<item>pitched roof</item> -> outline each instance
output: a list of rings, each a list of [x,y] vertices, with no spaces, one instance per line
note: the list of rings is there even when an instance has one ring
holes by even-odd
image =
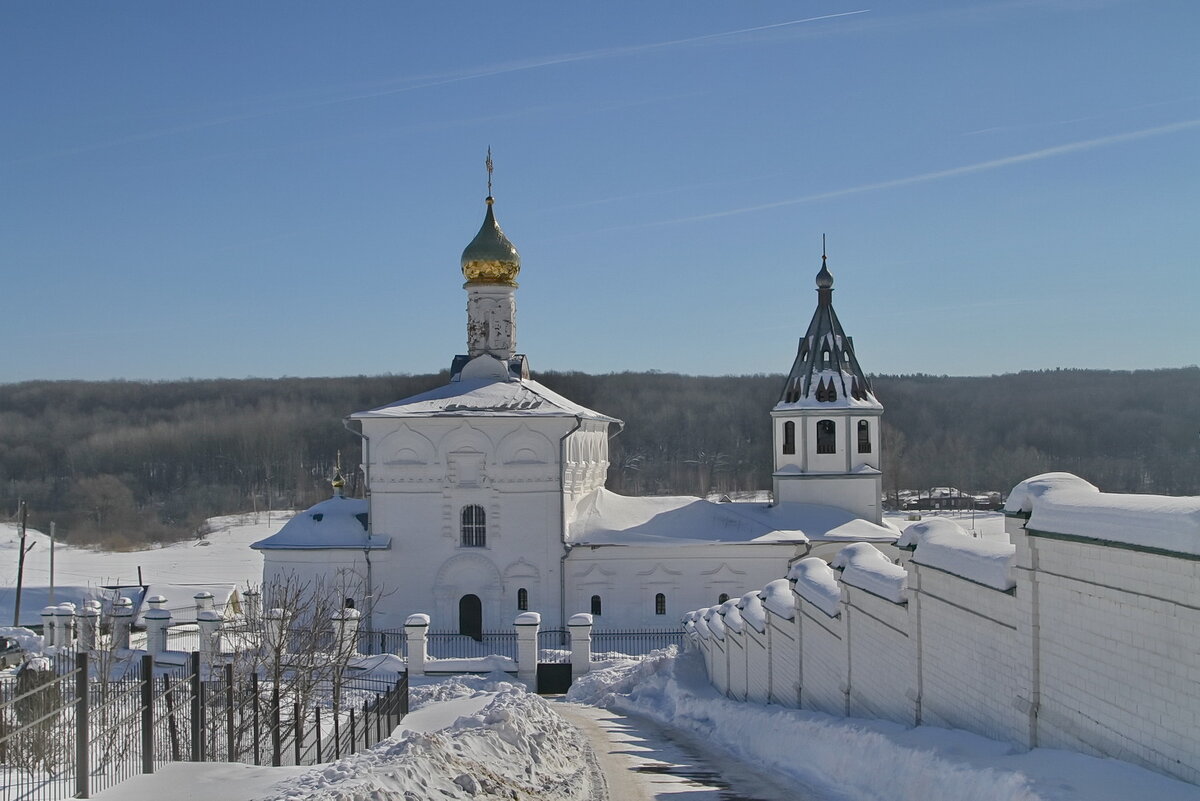
[[[509,417],[578,417],[609,422],[620,422],[614,418],[589,409],[573,402],[531,379],[505,380],[488,377],[484,378],[464,378],[372,410],[357,412],[350,416],[354,419],[408,417],[436,417],[455,416],[478,417],[496,416]]]
[[[881,409],[881,405],[874,395],[869,382],[854,353],[852,339],[846,335],[832,306],[833,277],[829,271],[823,253],[821,270],[816,277],[818,304],[807,331],[800,341],[797,355],[775,409],[854,407]]]
[[[256,550],[361,549],[378,549],[390,547],[390,535],[373,534],[368,537],[368,502],[363,499],[352,499],[336,495],[294,516],[277,532],[271,536],[253,543],[250,547]]]

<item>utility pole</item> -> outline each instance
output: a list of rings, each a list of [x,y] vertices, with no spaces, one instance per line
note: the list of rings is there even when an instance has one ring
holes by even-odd
[[[23,570],[26,552],[27,514],[27,504],[21,499],[19,510],[20,527],[18,567],[14,611],[13,627],[20,626],[20,614],[23,579]]]
[[[55,594],[55,580],[54,576],[55,562],[55,531],[56,525],[54,521],[50,521],[50,546],[49,569],[49,604],[54,606],[56,601]]]

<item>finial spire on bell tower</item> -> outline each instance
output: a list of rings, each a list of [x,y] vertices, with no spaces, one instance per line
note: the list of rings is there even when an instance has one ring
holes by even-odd
[[[488,188],[487,197],[487,201],[490,205],[493,201],[492,182],[492,177],[494,168],[494,164],[492,158],[492,154],[490,144],[487,150],[487,156],[485,162],[487,173],[487,184]]]

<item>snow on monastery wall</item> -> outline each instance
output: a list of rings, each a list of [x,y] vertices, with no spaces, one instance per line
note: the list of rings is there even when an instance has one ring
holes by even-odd
[[[1200,537],[1193,532],[1200,520],[1200,498],[1107,495],[1069,474],[1046,474],[1021,483],[1011,495],[1007,529],[1012,545],[979,542],[946,521],[929,521],[908,527],[897,566],[863,544],[850,545],[831,568],[810,558],[794,564],[789,574],[791,609],[778,579],[758,593],[766,613],[766,659],[745,660],[745,648],[728,648],[736,628],[750,629],[742,614],[715,647],[730,605],[690,613],[688,633],[704,655],[714,685],[735,699],[761,695],[764,684],[773,701],[830,713],[960,728],[1025,746],[1064,748],[1128,761],[1200,784],[1200,744],[1194,736],[1200,720],[1200,600]],[[740,655],[737,667],[728,662],[732,653]],[[1148,518],[1139,530],[1139,512]]]

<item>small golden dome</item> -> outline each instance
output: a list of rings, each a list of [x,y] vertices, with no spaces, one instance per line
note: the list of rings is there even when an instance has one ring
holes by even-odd
[[[463,251],[461,259],[461,270],[468,284],[496,284],[516,286],[516,277],[520,270],[520,257],[516,248],[506,237],[495,219],[492,208],[494,200],[490,195],[486,200],[487,206],[485,218],[479,232]]]

